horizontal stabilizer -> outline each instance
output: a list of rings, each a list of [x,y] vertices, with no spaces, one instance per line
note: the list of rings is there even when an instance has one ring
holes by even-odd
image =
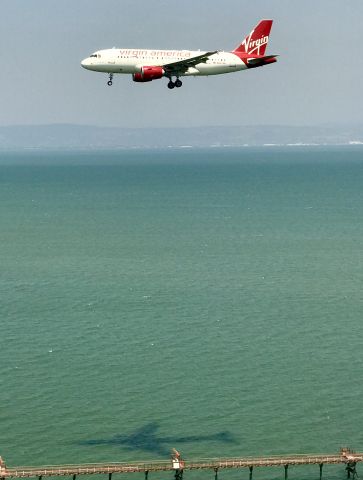
[[[249,67],[255,67],[262,66],[268,64],[273,63],[277,61],[277,55],[268,55],[270,56],[265,56],[257,58],[252,58],[247,60],[247,63]]]

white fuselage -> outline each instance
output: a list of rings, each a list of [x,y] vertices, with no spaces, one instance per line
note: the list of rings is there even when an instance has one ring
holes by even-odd
[[[120,49],[112,48],[114,49],[99,50],[81,62],[81,65],[86,69],[100,72],[126,74],[134,74],[138,73],[146,66],[162,66],[167,64],[184,60],[203,54],[203,51],[176,50],[166,50]],[[246,65],[235,53],[221,51],[212,55],[204,62],[188,68],[182,75],[187,76],[212,75],[229,73],[247,69]]]

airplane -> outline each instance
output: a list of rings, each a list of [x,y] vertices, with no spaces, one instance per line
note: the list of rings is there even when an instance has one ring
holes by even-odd
[[[109,79],[107,84],[112,87],[114,74],[131,74],[134,82],[143,83],[166,77],[169,81],[167,85],[169,89],[178,88],[182,86],[181,76],[205,76],[229,73],[259,67],[273,63],[277,61],[277,55],[265,55],[273,20],[261,20],[248,36],[231,52],[214,50],[210,51],[168,50],[132,49],[119,49],[115,48],[96,51],[87,58],[81,61],[81,66],[87,70],[108,73]]]

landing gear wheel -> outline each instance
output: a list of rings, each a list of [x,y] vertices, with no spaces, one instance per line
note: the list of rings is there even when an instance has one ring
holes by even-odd
[[[176,85],[170,80],[167,85],[169,89],[173,89]]]
[[[109,81],[107,83],[108,86],[112,86],[113,82],[112,83],[113,77],[113,73],[109,73]]]
[[[179,79],[178,78],[175,82],[175,87],[180,88],[182,85],[182,81]]]

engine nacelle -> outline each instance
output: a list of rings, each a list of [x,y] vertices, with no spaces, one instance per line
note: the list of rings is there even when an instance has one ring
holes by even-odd
[[[138,73],[133,74],[132,77],[134,82],[148,82],[153,80],[162,78],[165,72],[163,68],[159,66],[145,66],[143,67],[142,67],[140,72]]]

